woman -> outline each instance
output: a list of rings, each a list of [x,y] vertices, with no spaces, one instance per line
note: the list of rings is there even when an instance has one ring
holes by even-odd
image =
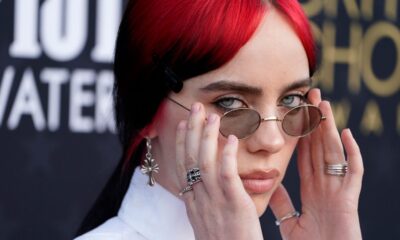
[[[256,0],[180,1],[176,0],[138,0],[129,2],[119,30],[115,59],[115,98],[118,128],[124,149],[124,155],[116,171],[80,229],[80,234],[89,231],[78,240],[95,239],[263,239],[258,218],[268,206],[272,209],[284,239],[362,239],[357,209],[363,171],[361,156],[357,145],[348,128],[338,135],[329,103],[321,100],[320,90],[311,88],[311,76],[315,69],[314,45],[307,20],[297,1],[291,0],[262,1]],[[295,210],[285,189],[281,183],[290,159],[297,146],[298,152],[298,165],[301,184],[301,214]],[[346,161],[342,142],[347,153]]]

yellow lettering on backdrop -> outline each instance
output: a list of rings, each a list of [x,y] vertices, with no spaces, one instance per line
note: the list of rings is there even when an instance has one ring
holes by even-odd
[[[327,16],[334,17],[338,16],[337,15],[338,9],[338,0],[324,0],[324,10]]]
[[[351,92],[358,93],[360,89],[361,73],[360,68],[360,60],[359,62],[361,52],[360,49],[362,45],[362,30],[359,23],[352,23],[350,26],[349,43],[349,47],[336,47],[336,31],[335,26],[331,21],[326,21],[323,25],[322,47],[323,49],[322,56],[321,75],[323,76],[320,80],[321,88],[328,92],[332,92],[334,87],[334,72],[336,64],[347,64],[349,68],[348,72],[349,86]]]
[[[322,0],[308,0],[307,2],[303,3],[302,2],[302,6],[305,12],[308,17],[312,17],[318,15],[322,10],[323,4]]]
[[[384,7],[385,5],[384,13],[387,19],[394,21],[396,21],[397,17],[397,14],[398,0],[385,0],[385,2]],[[364,19],[371,20],[373,19],[374,11],[374,0],[362,0],[361,3],[361,12]],[[381,1],[383,0],[378,0]]]
[[[400,46],[400,30],[393,25],[387,22],[381,22],[376,23],[369,28],[365,34],[363,47],[363,51],[364,55],[362,59],[363,63],[363,74],[365,83],[369,90],[375,94],[381,96],[388,96],[392,95],[396,93],[400,90]],[[397,54],[397,62],[395,68],[393,72],[390,76],[385,79],[379,79],[373,71],[372,61],[374,48],[379,41],[384,38],[388,38],[393,41],[396,48]]]
[[[373,133],[378,136],[382,134],[383,132],[383,127],[381,114],[379,108],[378,104],[373,100],[369,100],[366,105],[365,110],[362,117],[360,129],[361,131],[364,135],[368,135]]]
[[[397,18],[398,10],[397,12],[398,6],[398,0],[387,0],[385,6],[385,14],[388,19],[395,21],[397,20]]]
[[[319,45],[321,42],[321,37],[323,36],[321,30],[318,26],[318,25],[311,21],[310,22],[311,29],[315,40]]]
[[[357,4],[356,0],[342,0],[339,2],[343,2],[345,9],[349,17],[354,19],[358,19],[360,15],[360,11],[357,5]],[[324,8],[327,15],[331,17],[336,17],[338,14],[338,4],[339,6],[338,0],[324,0]]]
[[[310,24],[315,41],[318,45],[320,45],[322,40],[321,39],[323,35],[322,36],[321,30],[318,26],[318,25],[311,21],[310,20]],[[312,85],[314,86],[318,86],[319,82],[319,81],[321,78],[321,68],[318,67],[312,77]]]
[[[350,106],[349,102],[345,99],[338,102],[331,102],[332,110],[332,111],[334,115],[335,121],[338,128],[339,129],[343,129],[347,126],[350,114],[351,108],[351,104]]]

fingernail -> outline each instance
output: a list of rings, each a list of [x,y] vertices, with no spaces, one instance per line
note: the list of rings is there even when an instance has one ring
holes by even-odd
[[[353,138],[354,138],[350,129],[348,128],[344,129],[347,131],[348,131],[349,135]]]
[[[192,105],[191,111],[192,113],[196,113],[199,112],[200,108],[200,104],[198,103],[196,103]]]
[[[233,135],[229,135],[228,138],[228,143],[231,144],[235,143],[237,140],[237,138]]]
[[[329,106],[330,108],[330,102],[326,100],[322,100],[324,101],[321,101],[320,106],[322,104],[326,104],[328,108]]]
[[[321,95],[321,90],[318,88],[316,88],[316,89],[318,93],[320,97]]]
[[[186,127],[186,121],[181,121],[178,125],[178,130],[184,130]]]

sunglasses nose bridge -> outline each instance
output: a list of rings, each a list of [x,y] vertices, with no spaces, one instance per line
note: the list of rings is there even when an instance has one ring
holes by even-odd
[[[282,120],[283,119],[279,119],[279,118],[275,116],[273,116],[269,117],[261,118],[261,122],[268,121],[277,121],[281,122]]]
[[[270,117],[260,118],[259,126],[260,126],[262,122],[282,122],[283,119],[278,118],[280,117],[274,116],[268,116]]]

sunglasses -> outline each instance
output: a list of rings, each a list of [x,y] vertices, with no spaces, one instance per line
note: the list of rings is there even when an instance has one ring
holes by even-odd
[[[255,132],[264,121],[272,121],[281,122],[283,131],[289,136],[298,137],[303,137],[309,134],[319,125],[321,121],[327,119],[322,114],[321,110],[316,106],[309,104],[304,104],[292,108],[283,115],[282,118],[272,117],[262,118],[257,110],[249,108],[239,108],[230,110],[224,113],[220,119],[220,134],[227,138],[230,134],[234,135],[239,139],[245,139]],[[190,109],[171,98],[167,98],[171,101],[190,112]]]

